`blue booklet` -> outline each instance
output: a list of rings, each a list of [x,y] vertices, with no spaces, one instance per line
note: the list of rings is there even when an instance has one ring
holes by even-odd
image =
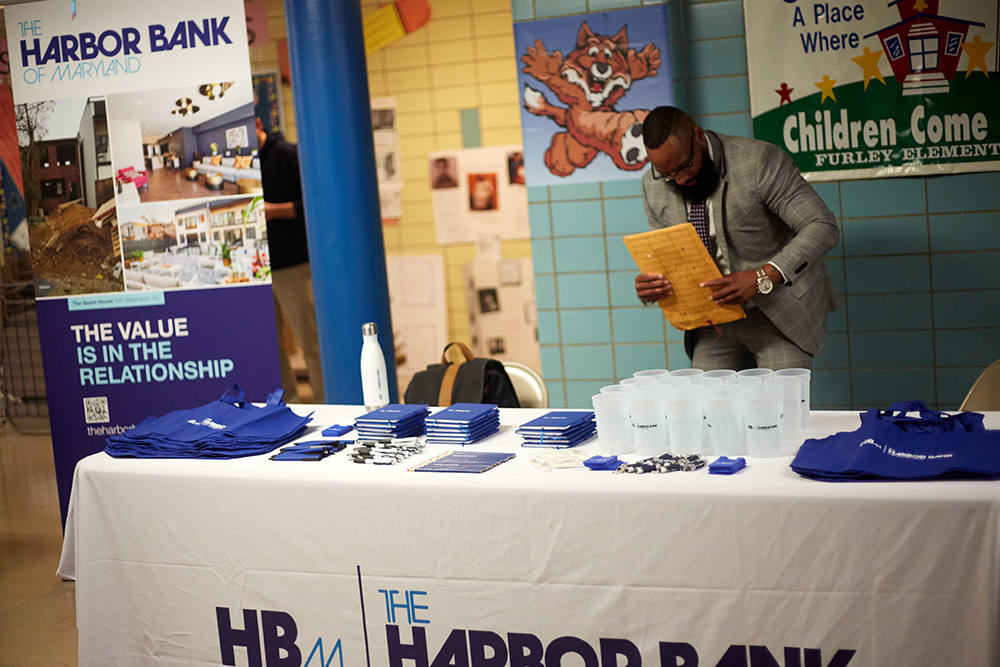
[[[430,416],[425,420],[429,424],[470,424],[480,419],[487,418],[498,411],[498,406],[491,404],[456,403]]]
[[[481,473],[514,458],[515,454],[495,452],[466,451],[449,452],[422,463],[410,469],[411,471],[434,472],[448,472]]]
[[[409,419],[420,419],[426,416],[429,412],[425,404],[416,405],[390,404],[384,407],[366,414],[355,419],[355,423],[360,422],[364,424],[371,423],[395,423]]]
[[[426,429],[428,433],[432,432],[443,433],[466,434],[489,427],[499,425],[499,419],[497,415],[483,419],[479,419],[470,424],[438,424],[426,423]]]
[[[528,431],[557,431],[570,429],[594,420],[594,412],[566,411],[554,411],[525,423],[518,428],[517,432]]]

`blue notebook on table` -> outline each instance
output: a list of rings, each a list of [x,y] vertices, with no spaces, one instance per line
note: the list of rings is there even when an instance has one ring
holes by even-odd
[[[552,432],[569,430],[591,421],[595,418],[592,410],[587,412],[573,411],[553,411],[523,424],[517,429],[517,433],[536,431]]]
[[[490,404],[456,403],[426,418],[426,422],[429,426],[470,425],[482,419],[487,419],[498,412],[498,406]]]
[[[373,411],[355,419],[355,423],[359,422],[363,424],[396,424],[410,420],[417,420],[425,418],[429,411],[425,405],[416,405],[390,404],[382,408]]]

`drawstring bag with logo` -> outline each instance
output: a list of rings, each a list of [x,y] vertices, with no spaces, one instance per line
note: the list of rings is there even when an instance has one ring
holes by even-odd
[[[301,435],[313,417],[296,415],[283,401],[283,390],[279,389],[269,395],[263,407],[245,401],[244,389],[235,384],[217,400],[199,407],[174,411],[158,418],[150,417],[128,431],[108,438],[105,452],[115,457],[168,458],[233,458],[267,453]]]
[[[992,479],[1000,477],[1000,431],[984,429],[982,413],[964,412],[954,415],[930,410],[922,401],[896,402],[886,411],[870,410],[861,414],[861,427],[855,431],[838,433],[822,439],[807,439],[791,464],[792,469],[802,476],[825,481],[871,481],[961,479]],[[907,416],[914,411],[920,416]]]

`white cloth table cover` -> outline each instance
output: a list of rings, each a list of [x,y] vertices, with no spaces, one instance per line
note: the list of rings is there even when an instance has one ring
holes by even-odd
[[[1000,665],[1000,482],[826,483],[802,479],[788,468],[795,447],[775,459],[749,459],[747,468],[733,477],[709,475],[707,469],[658,475],[622,475],[578,469],[538,472],[513,429],[547,411],[502,409],[500,434],[471,446],[482,451],[516,451],[518,457],[482,475],[407,472],[407,468],[448,449],[440,445],[396,466],[358,465],[340,453],[321,462],[275,462],[262,457],[221,461],[113,459],[102,453],[84,459],[76,469],[60,573],[76,580],[80,666],[224,665],[226,641],[237,665],[427,665],[598,667],[650,665],[698,664],[799,667]],[[804,438],[857,428],[857,412],[813,412]],[[307,440],[332,423],[351,423],[364,409],[346,406],[292,406],[317,410]],[[1000,427],[1000,413],[989,413],[986,427]],[[256,655],[248,632],[260,629]],[[234,633],[219,631],[223,613]],[[597,439],[581,446],[598,454]],[[531,657],[535,641],[546,653]]]

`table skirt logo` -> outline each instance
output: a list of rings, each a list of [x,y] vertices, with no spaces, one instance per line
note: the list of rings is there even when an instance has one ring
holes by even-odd
[[[318,637],[304,663],[302,651],[296,641],[298,637],[298,628],[292,616],[286,612],[248,609],[242,609],[242,628],[234,627],[229,608],[216,607],[217,622],[222,665],[236,666],[236,648],[240,647],[246,651],[246,664],[251,667],[344,667],[341,640],[337,638],[327,658],[322,637]],[[335,657],[340,660],[334,664]]]

